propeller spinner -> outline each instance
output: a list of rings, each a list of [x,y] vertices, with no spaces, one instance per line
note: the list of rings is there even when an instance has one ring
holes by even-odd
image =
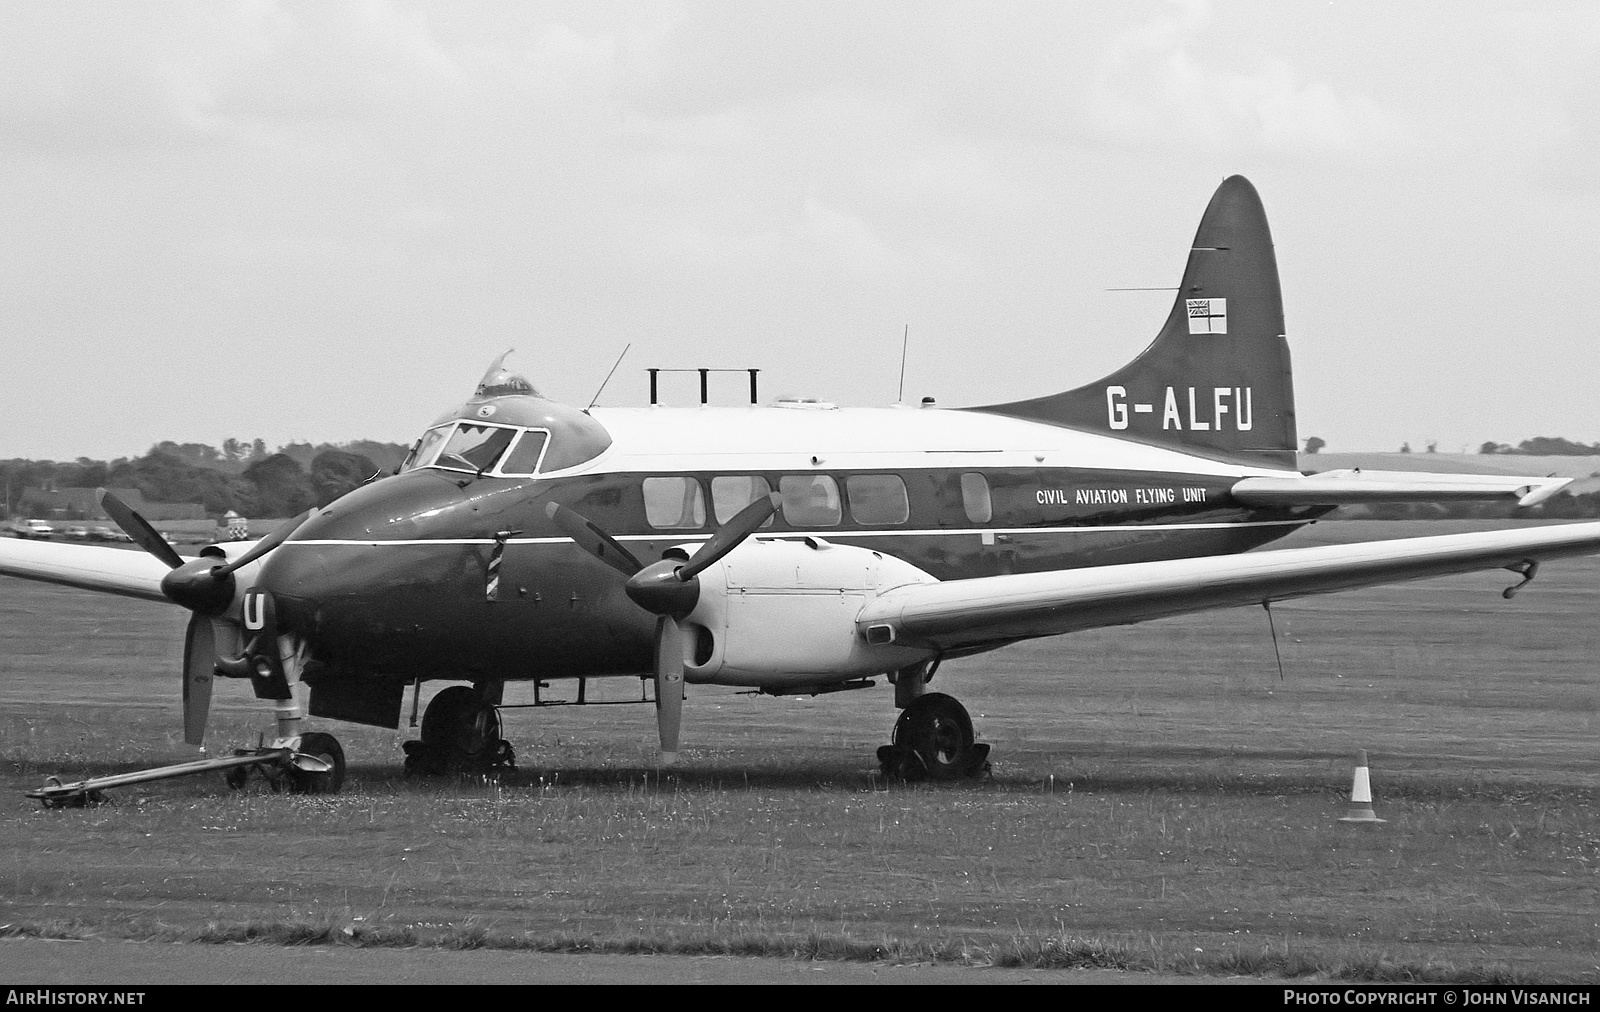
[[[553,502],[545,507],[548,517],[581,547],[628,578],[623,589],[635,603],[657,616],[654,650],[654,668],[662,762],[668,766],[676,759],[681,721],[685,650],[680,623],[698,604],[700,592],[698,575],[722,559],[754,532],[778,510],[782,497],[773,492],[750,503],[720,528],[686,561],[668,558],[646,566],[604,530],[571,509]]]

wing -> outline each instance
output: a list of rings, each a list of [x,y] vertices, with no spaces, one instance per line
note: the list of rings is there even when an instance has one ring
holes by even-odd
[[[900,642],[948,651],[983,648],[1023,639],[1136,622],[1190,612],[1276,600],[1481,569],[1510,568],[1520,571],[1541,560],[1600,552],[1600,523],[1580,524],[1249,553],[1239,555],[1150,562],[914,585],[890,590],[868,604],[856,621],[859,631],[872,643]]]
[[[1230,492],[1237,501],[1251,506],[1307,506],[1394,502],[1424,502],[1503,499],[1524,507],[1543,502],[1573,480],[1569,478],[1411,472],[1368,471],[1349,469],[1292,477],[1246,477],[1235,483]]]
[[[0,540],[0,575],[16,577],[150,600],[168,602],[160,587],[160,580],[169,570],[165,564],[142,551],[14,539]]]

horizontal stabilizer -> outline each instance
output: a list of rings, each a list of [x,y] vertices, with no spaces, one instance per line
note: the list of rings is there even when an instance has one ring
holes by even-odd
[[[856,621],[861,634],[874,642],[896,642],[948,652],[989,647],[1018,640],[1117,625],[1218,608],[1244,605],[1483,569],[1507,568],[1528,576],[1530,561],[1600,553],[1600,522],[1520,529],[1116,565],[1032,574],[1009,575],[900,587],[884,593],[865,607]]]
[[[86,546],[15,539],[0,540],[0,576],[9,576],[69,586],[82,589],[169,603],[161,588],[161,580],[170,570],[165,563],[144,552],[107,547]]]
[[[1366,471],[1359,469],[1347,469],[1294,477],[1246,477],[1232,486],[1231,495],[1245,505],[1264,507],[1319,506],[1383,503],[1514,500],[1519,507],[1532,506],[1544,501],[1571,482],[1570,478],[1415,472]]]

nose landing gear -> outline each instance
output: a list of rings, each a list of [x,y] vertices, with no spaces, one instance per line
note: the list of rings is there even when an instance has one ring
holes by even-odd
[[[421,741],[405,741],[405,774],[421,776],[466,772],[488,772],[515,767],[512,745],[500,737],[499,685],[474,687],[452,686],[442,690],[430,701],[421,721]]]
[[[319,732],[302,734],[299,752],[320,759],[330,767],[325,771],[307,771],[291,765],[286,773],[290,793],[321,794],[332,794],[340,791],[344,779],[346,762],[342,747],[335,737],[330,734]]]

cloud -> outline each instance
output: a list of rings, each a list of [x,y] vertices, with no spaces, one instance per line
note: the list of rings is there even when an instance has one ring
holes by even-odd
[[[1410,132],[1400,116],[1371,99],[1310,78],[1286,59],[1269,56],[1213,28],[1209,5],[1190,2],[1122,32],[1105,46],[1085,106],[1086,126],[1099,135],[1121,141],[1211,153],[1244,150],[1312,156],[1387,157],[1410,145]],[[1243,68],[1227,66],[1228,59],[1242,56]]]
[[[103,149],[153,149],[225,143],[247,137],[265,127],[379,116],[406,104],[426,101],[460,76],[456,66],[432,38],[423,11],[386,3],[191,2],[150,5],[5,3],[6,30],[0,39],[0,146],[43,154],[93,154]]]

